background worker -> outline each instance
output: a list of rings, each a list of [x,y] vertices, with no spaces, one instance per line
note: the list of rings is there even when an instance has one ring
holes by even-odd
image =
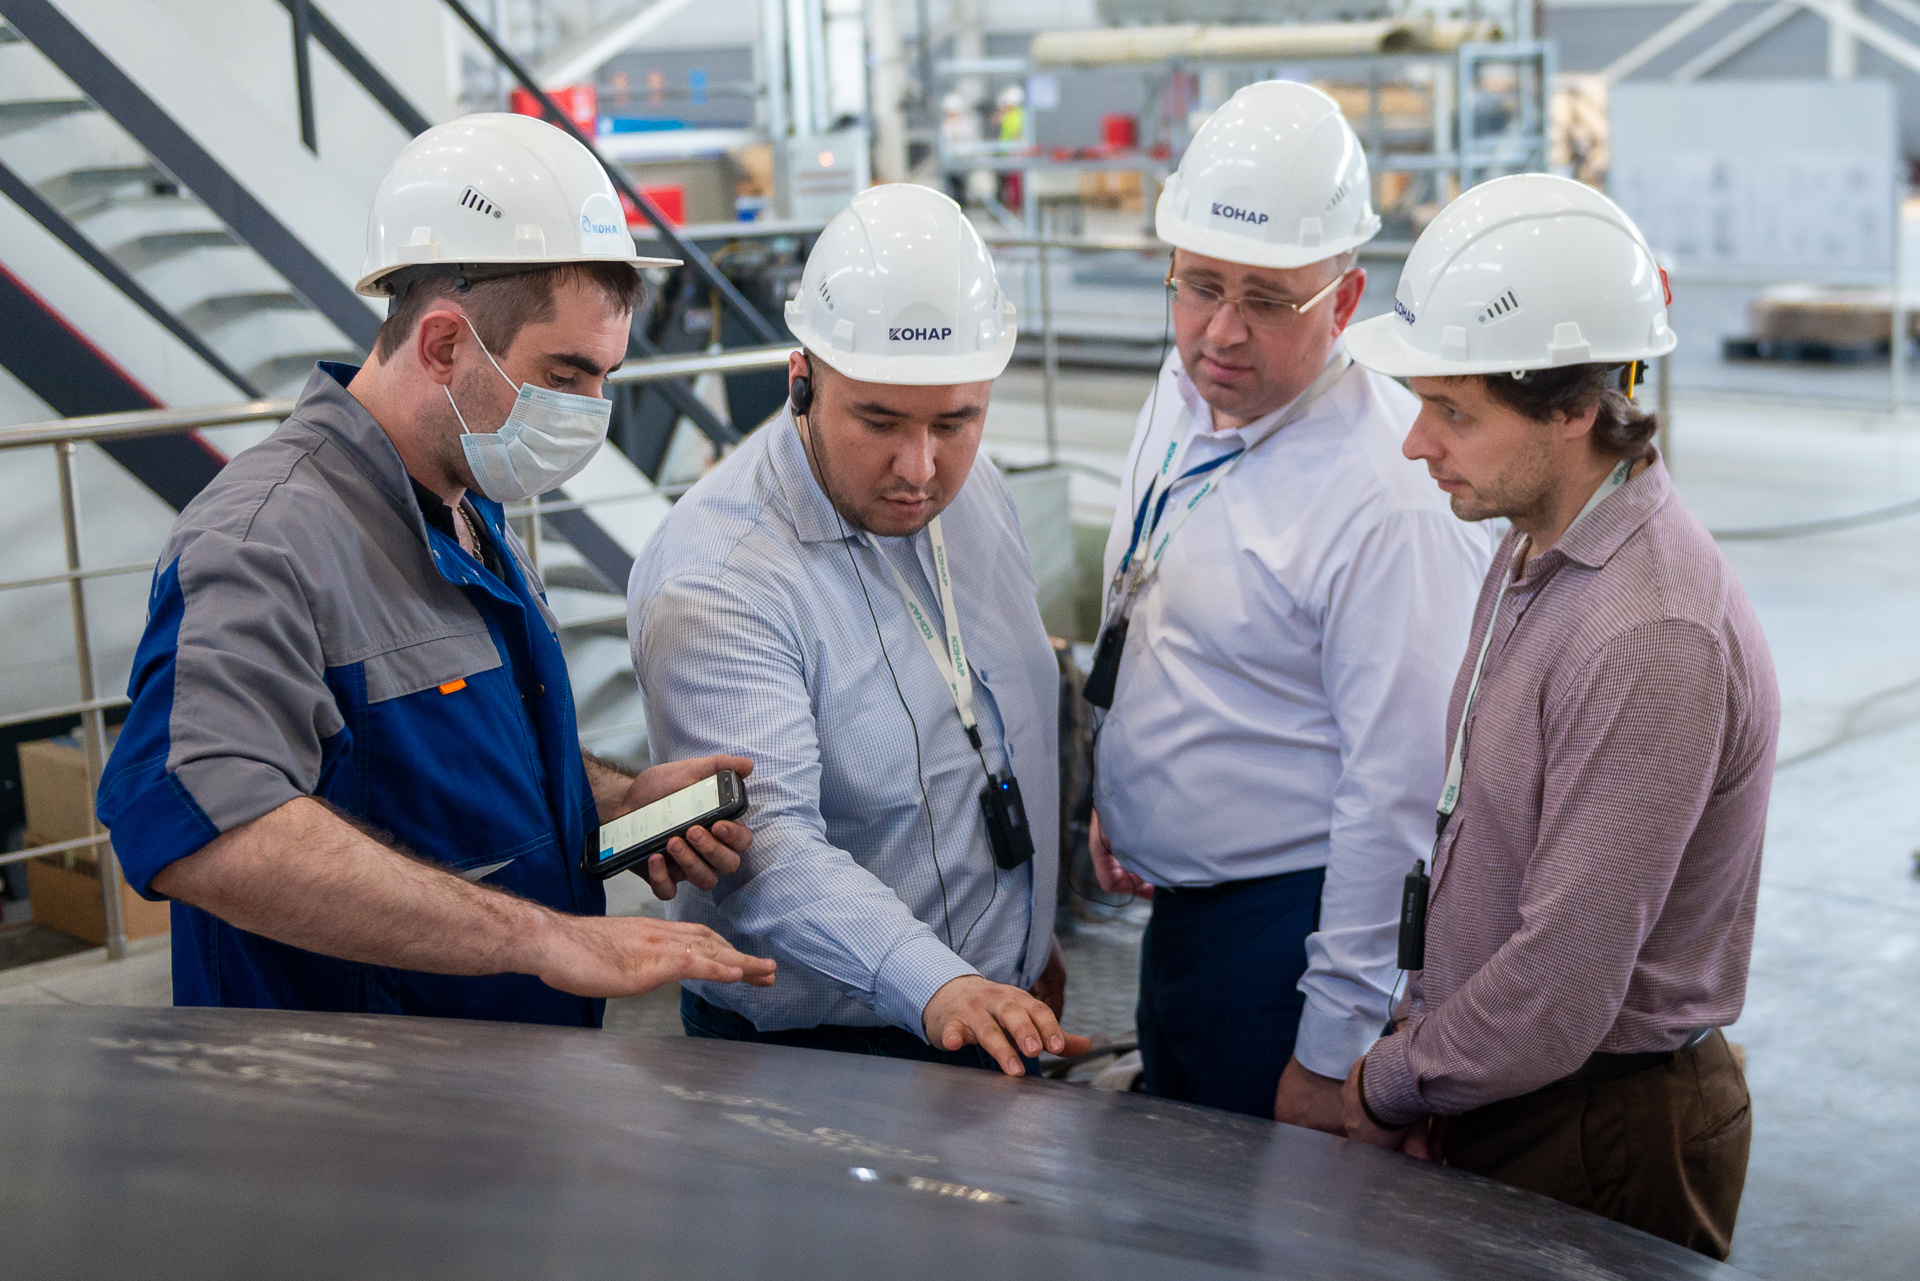
[[[373,202],[362,293],[393,300],[367,366],[320,365],[290,415],[265,442],[235,457],[179,517],[161,557],[130,685],[131,712],[103,777],[97,806],[132,883],[144,896],[172,898],[175,1004],[397,1013],[598,1026],[603,1002],[680,978],[771,983],[774,969],[694,925],[604,917],[604,894],[578,865],[600,822],[744,760],[681,761],[633,776],[582,752],[554,616],[500,505],[557,486],[584,466],[607,432],[603,379],[624,357],[641,264],[609,182],[589,152],[558,129],[526,117],[482,114],[427,130],[398,156]],[[658,893],[681,875],[710,884],[750,843],[744,825],[695,830],[649,870]]]
[[[1156,229],[1174,247],[1168,285],[1175,344],[1140,418],[1106,551],[1107,621],[1088,697],[1112,700],[1097,740],[1092,845],[1098,879],[1105,890],[1153,894],[1153,914],[1144,939],[1137,1017],[1147,1092],[1341,1133],[1340,1081],[1381,1030],[1388,1008],[1400,882],[1431,839],[1430,794],[1441,777],[1442,690],[1464,647],[1473,593],[1490,554],[1483,532],[1460,525],[1397,446],[1418,409],[1405,389],[1350,365],[1339,341],[1365,289],[1355,250],[1377,232],[1362,148],[1331,98],[1303,84],[1270,81],[1240,90],[1201,129],[1158,203]]]
[[[925,188],[902,184],[868,189],[826,227],[808,259],[787,323],[805,347],[790,360],[790,405],[677,502],[636,563],[629,587],[630,635],[654,746],[669,753],[745,752],[758,766],[747,792],[756,845],[740,870],[674,899],[675,919],[709,924],[739,947],[781,957],[780,980],[753,994],[705,982],[683,985],[682,1019],[690,1034],[1024,1071],[1041,1051],[1081,1053],[1090,1043],[1059,1031],[1065,975],[1052,935],[1057,863],[1057,666],[1038,614],[1031,562],[1005,480],[979,451],[991,380],[1005,368],[1015,341],[1014,317],[980,237],[951,199]]]
[[[1424,404],[1404,449],[1425,462],[1462,520],[1511,519],[1477,608],[1469,654],[1454,683],[1446,737],[1453,753],[1441,799],[1424,946],[1394,1033],[1377,1044],[1347,1080],[1347,1127],[1353,1138],[1416,1152],[1585,1208],[1724,1260],[1744,1182],[1752,1118],[1743,1076],[1718,1028],[1739,1016],[1750,958],[1762,841],[1778,731],[1779,697],[1768,648],[1742,587],[1705,528],[1680,504],[1652,442],[1657,422],[1622,394],[1635,365],[1672,350],[1663,277],[1635,226],[1604,196],[1571,180],[1532,174],[1482,184],[1446,208],[1413,248],[1391,314],[1354,327],[1348,341],[1357,362],[1410,380]]]

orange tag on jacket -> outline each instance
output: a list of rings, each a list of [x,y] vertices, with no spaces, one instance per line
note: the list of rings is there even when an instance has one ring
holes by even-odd
[[[457,692],[465,688],[467,683],[463,677],[443,684],[437,688],[442,695],[449,695]]]

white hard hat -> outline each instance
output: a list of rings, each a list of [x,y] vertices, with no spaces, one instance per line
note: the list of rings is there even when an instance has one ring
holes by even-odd
[[[1333,98],[1310,86],[1290,81],[1266,81],[1242,88],[1206,120],[1165,185],[1156,207],[1156,233],[1169,244],[1206,256],[1257,267],[1290,268],[1321,261],[1361,245],[1378,233],[1381,222],[1371,209],[1369,172],[1361,145]]]
[[[1392,377],[1445,376],[1522,371],[1586,363],[1621,364],[1667,354],[1678,343],[1665,311],[1670,299],[1666,278],[1634,223],[1610,199],[1580,182],[1543,174],[1522,174],[1489,181],[1464,193],[1441,212],[1417,241],[1402,271],[1392,312],[1353,325],[1345,333],[1346,350],[1361,364]]]
[[[368,224],[365,260],[356,292],[372,297],[392,294],[391,276],[402,269],[443,264],[450,269],[466,264],[522,264],[530,269],[570,262],[625,262],[637,267],[679,265],[676,259],[638,257],[616,190],[593,154],[567,133],[543,121],[518,114],[473,114],[433,127],[410,142],[395,159],[374,197]]]
[[[1016,84],[1002,89],[997,98],[998,104],[1002,107],[1010,107],[1023,106],[1025,101],[1024,87]]]
[[[950,113],[963,111],[968,108],[968,101],[960,94],[956,92],[947,94],[943,100],[943,111]]]
[[[820,234],[806,262],[797,297],[786,304],[785,317],[791,332],[811,353],[847,377],[866,382],[926,386],[963,384],[995,379],[1008,365],[1016,338],[1015,309],[1002,293],[991,257],[974,226],[948,196],[916,184],[898,183],[864,189]]]

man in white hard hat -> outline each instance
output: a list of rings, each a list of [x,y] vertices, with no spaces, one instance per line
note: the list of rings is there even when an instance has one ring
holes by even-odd
[[[630,643],[648,707],[650,742],[670,754],[742,752],[756,761],[747,814],[756,842],[739,871],[674,898],[675,919],[708,924],[740,948],[780,958],[779,981],[753,993],[704,981],[682,985],[682,1019],[689,1034],[1026,1071],[1040,1053],[1085,1050],[1057,1024],[1066,979],[1052,934],[1057,860],[1057,666],[1039,617],[1030,561],[1005,481],[979,449],[991,383],[1011,358],[1016,325],[983,242],[950,198],[900,183],[866,190],[829,224],[812,250],[786,321],[804,347],[790,360],[790,404],[680,500],[636,562],[629,588]]]
[[[1743,1006],[1780,702],[1767,644],[1740,583],[1708,533],[1678,500],[1652,442],[1657,421],[1629,399],[1637,369],[1674,348],[1663,275],[1633,223],[1604,196],[1572,180],[1529,174],[1477,186],[1443,211],[1411,251],[1391,314],[1355,326],[1347,341],[1356,361],[1410,381],[1424,404],[1404,451],[1425,463],[1461,519],[1512,521],[1479,597],[1472,640],[1453,686],[1433,866],[1412,876],[1401,962],[1413,973],[1394,1033],[1376,1044],[1347,1080],[1347,1127],[1353,1137],[1418,1153],[1580,1206],[1724,1260],[1743,1187],[1752,1118],[1743,1075],[1720,1031]]]
[[[1147,1092],[1341,1133],[1340,1082],[1384,1026],[1393,979],[1393,934],[1401,880],[1430,837],[1429,793],[1439,778],[1443,683],[1464,646],[1472,598],[1490,550],[1482,533],[1460,526],[1397,446],[1418,408],[1404,388],[1351,366],[1340,340],[1365,288],[1355,251],[1378,231],[1363,152],[1333,100],[1304,84],[1268,81],[1239,91],[1199,131],[1157,204],[1157,233],[1174,247],[1167,283],[1175,344],[1139,420],[1106,553],[1106,617],[1087,697],[1108,710],[1097,736],[1092,847],[1102,888],[1152,896],[1137,1015]]]
[[[725,758],[662,764],[635,777],[582,752],[564,657],[537,575],[500,506],[559,485],[584,466],[607,432],[604,379],[625,355],[639,259],[609,182],[590,152],[556,128],[522,116],[478,115],[429,129],[400,153],[373,200],[361,293],[390,299],[390,312],[364,368],[323,362],[273,435],[235,458],[182,513],[161,556],[130,687],[131,710],[101,783],[97,807],[135,889],[172,901],[175,1004],[390,1013],[598,1026],[605,997],[631,995],[679,978],[770,983],[775,969],[696,925],[604,917],[604,892],[580,864],[600,822],[746,760]],[[711,884],[750,843],[741,824],[693,830],[649,870],[659,893],[678,875]]]

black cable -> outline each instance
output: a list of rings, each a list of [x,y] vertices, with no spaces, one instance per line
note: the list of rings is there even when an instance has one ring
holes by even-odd
[[[916,763],[915,775],[928,823],[933,862],[941,894],[944,922],[949,949],[958,952],[953,943],[948,893],[937,852],[937,830],[925,784],[924,768],[917,725],[890,659],[873,605],[843,520],[832,496],[824,467],[819,461],[816,444],[810,440],[810,402],[807,411],[796,414],[796,418],[808,418],[808,429],[799,434],[830,506],[834,512],[837,526],[867,606],[881,654],[889,672],[897,698],[909,721],[913,735]],[[809,388],[816,386],[810,354],[805,354]],[[994,884],[997,892],[997,868]]]

